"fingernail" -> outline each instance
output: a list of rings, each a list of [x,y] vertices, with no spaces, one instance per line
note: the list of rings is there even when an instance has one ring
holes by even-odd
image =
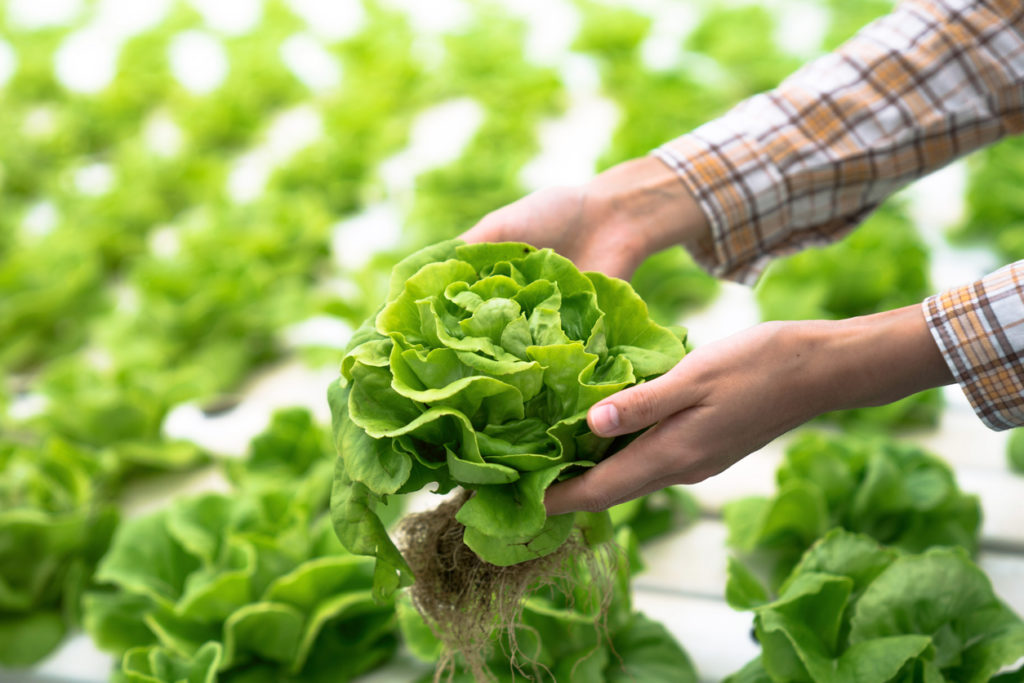
[[[590,412],[590,420],[593,431],[599,435],[612,433],[619,428],[619,416],[617,408],[611,403],[595,406]]]

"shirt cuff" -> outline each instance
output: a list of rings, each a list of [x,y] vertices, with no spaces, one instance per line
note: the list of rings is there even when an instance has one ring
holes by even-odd
[[[952,289],[928,298],[922,304],[930,331],[955,379],[960,385],[980,419],[991,429],[1001,430],[1024,425],[1024,261],[1018,261],[995,272],[974,283]]]
[[[707,217],[714,249],[702,254],[692,254],[695,260],[713,276],[753,285],[771,259],[761,225],[762,216],[771,214],[786,204],[784,181],[780,172],[743,134],[731,130],[726,116],[653,150],[652,154],[674,170]]]

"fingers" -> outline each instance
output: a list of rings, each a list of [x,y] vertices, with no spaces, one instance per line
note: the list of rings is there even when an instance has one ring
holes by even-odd
[[[500,217],[493,212],[484,217],[473,227],[458,237],[467,243],[496,242],[507,241],[506,232],[506,222]]]
[[[630,387],[596,403],[589,409],[587,418],[590,429],[599,436],[608,437],[636,432],[661,420],[696,402],[698,398],[696,385],[689,381],[685,359],[668,373],[651,381]]]
[[[554,485],[547,490],[545,504],[549,515],[560,514],[581,510],[598,511],[675,483],[683,483],[687,477],[680,469],[685,470],[685,463],[694,458],[684,451],[679,438],[679,424],[669,430],[657,427],[642,435],[620,451],[579,476]],[[679,417],[685,421],[685,414]]]

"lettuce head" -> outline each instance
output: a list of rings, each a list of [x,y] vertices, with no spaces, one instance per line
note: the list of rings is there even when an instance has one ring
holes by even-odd
[[[341,378],[328,389],[338,456],[331,510],[339,538],[351,551],[377,557],[377,590],[386,593],[409,581],[409,570],[378,519],[378,505],[394,494],[410,493],[432,483],[439,494],[461,486],[474,492],[455,517],[466,527],[464,541],[481,559],[505,567],[552,553],[568,538],[573,526],[573,515],[546,516],[543,495],[548,486],[597,463],[608,453],[612,441],[592,434],[586,423],[587,408],[611,394],[666,372],[684,356],[682,335],[652,322],[645,304],[626,282],[597,273],[581,273],[572,262],[549,249],[538,250],[522,243],[467,244],[450,240],[414,253],[394,267],[384,307],[355,333],[341,366]]]

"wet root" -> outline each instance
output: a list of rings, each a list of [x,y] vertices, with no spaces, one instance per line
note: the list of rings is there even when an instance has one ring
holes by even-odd
[[[464,526],[455,519],[455,514],[471,494],[467,490],[433,510],[406,516],[398,526],[398,543],[416,578],[409,592],[413,603],[443,645],[434,680],[452,679],[459,661],[476,681],[495,681],[487,660],[498,646],[515,673],[534,680],[552,676],[533,654],[521,652],[516,634],[526,627],[520,622],[526,597],[539,593],[554,598],[568,608],[581,609],[594,616],[596,629],[606,635],[605,620],[614,590],[615,565],[619,554],[608,547],[593,549],[584,544],[576,531],[558,550],[544,557],[503,568],[481,560],[463,541]],[[579,586],[582,577],[586,577],[587,586]]]

